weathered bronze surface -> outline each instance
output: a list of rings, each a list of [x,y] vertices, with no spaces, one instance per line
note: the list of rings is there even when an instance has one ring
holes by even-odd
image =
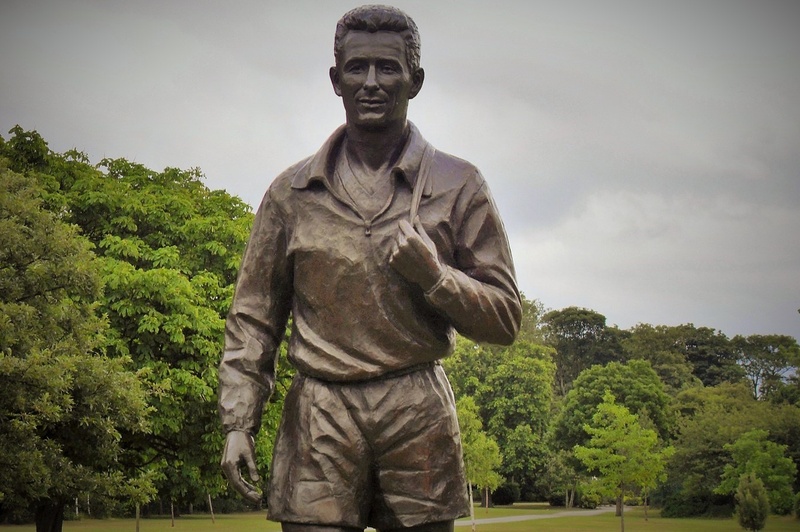
[[[298,372],[286,399],[272,463],[268,500],[269,518],[282,522],[285,531],[346,528],[450,530],[454,519],[469,512],[453,394],[438,361],[452,352],[456,331],[476,341],[506,344],[513,342],[520,324],[521,306],[506,234],[484,179],[472,164],[434,149],[407,119],[408,104],[423,87],[424,71],[419,65],[419,37],[415,23],[404,13],[388,6],[366,6],[347,12],[337,25],[330,79],[346,110],[346,124],[336,131],[316,154],[294,165],[275,179],[260,205],[239,272],[234,299],[226,325],[225,348],[219,372],[219,410],[227,438],[221,466],[233,487],[249,500],[260,501],[258,490],[241,476],[242,465],[257,482],[253,438],[259,427],[262,409],[274,386],[276,355],[290,312],[294,321],[287,356]]]

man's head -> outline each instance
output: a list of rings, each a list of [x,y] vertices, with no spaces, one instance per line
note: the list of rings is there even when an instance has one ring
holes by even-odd
[[[418,29],[413,19],[395,7],[382,5],[363,5],[348,12],[338,21],[335,33],[334,46],[335,65],[339,65],[341,58],[341,47],[345,36],[350,30],[371,32],[384,31],[396,32],[403,36],[406,44],[406,61],[410,71],[416,71],[420,65],[420,37]]]
[[[409,17],[395,8],[383,6],[364,6],[346,13],[337,26],[335,45],[336,65],[330,68],[330,77],[335,93],[343,99],[348,125],[367,129],[404,128],[409,100],[418,95],[424,80],[424,71],[419,66],[419,35],[415,24]]]

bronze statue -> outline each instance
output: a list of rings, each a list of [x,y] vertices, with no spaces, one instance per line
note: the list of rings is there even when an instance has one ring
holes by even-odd
[[[258,210],[241,266],[226,326],[225,349],[219,372],[219,409],[227,439],[221,465],[232,486],[249,500],[259,501],[259,492],[240,475],[242,465],[257,482],[253,438],[259,427],[262,408],[274,385],[276,355],[290,312],[293,318],[288,358],[298,371],[286,398],[274,453],[267,497],[269,518],[282,523],[283,530],[394,530],[444,531],[469,510],[459,433],[452,390],[438,361],[452,352],[456,331],[476,341],[511,344],[520,325],[521,305],[505,231],[483,177],[472,164],[434,149],[407,119],[408,104],[422,89],[425,73],[419,65],[419,35],[415,23],[400,10],[386,6],[363,6],[346,13],[337,25],[330,81],[345,105],[346,121],[315,154],[286,170],[270,185]]]

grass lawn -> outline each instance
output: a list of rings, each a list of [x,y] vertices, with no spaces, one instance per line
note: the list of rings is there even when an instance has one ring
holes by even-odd
[[[254,513],[216,515],[216,523],[212,523],[210,516],[202,514],[186,515],[176,519],[174,529],[169,518],[150,518],[141,520],[140,532],[206,531],[227,532],[276,532],[280,530],[279,524],[266,521],[264,512]],[[619,520],[610,512],[606,514],[568,517],[554,517],[548,519],[495,524],[477,525],[478,532],[531,532],[539,530],[566,532],[598,531],[613,532],[620,530]],[[734,519],[675,519],[659,518],[657,511],[650,511],[650,519],[645,522],[643,509],[637,508],[625,511],[625,532],[735,532],[741,530]],[[135,532],[135,523],[134,519],[112,519],[102,520],[85,519],[78,521],[66,521],[63,530],[74,532],[92,531],[101,532]],[[543,515],[561,512],[563,508],[551,508],[546,505],[534,505],[520,504],[513,507],[485,509],[476,508],[476,519],[503,517],[515,515]],[[792,517],[782,517],[770,516],[765,532],[799,531],[800,522]],[[32,525],[15,526],[10,525],[0,525],[0,532],[34,532],[36,528]],[[458,526],[455,532],[470,532],[470,526]]]

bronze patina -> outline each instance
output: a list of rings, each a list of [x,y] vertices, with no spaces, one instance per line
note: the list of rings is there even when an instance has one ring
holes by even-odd
[[[274,452],[267,498],[269,518],[281,522],[284,530],[362,530],[369,525],[381,530],[451,530],[455,519],[469,512],[453,393],[438,360],[452,353],[456,332],[476,341],[510,345],[520,327],[521,307],[507,236],[486,183],[472,164],[434,149],[407,118],[408,102],[419,94],[425,78],[420,62],[419,33],[413,20],[400,10],[386,6],[363,6],[346,13],[337,24],[334,48],[335,64],[329,72],[334,91],[342,98],[347,120],[315,154],[287,169],[271,183],[258,210],[241,266],[226,326],[225,349],[219,372],[219,409],[227,440],[221,465],[231,485],[249,500],[260,501],[259,491],[241,476],[241,466],[258,482],[253,443],[264,404],[274,387],[276,356],[290,313],[293,319],[287,358],[298,371],[286,398]]]

